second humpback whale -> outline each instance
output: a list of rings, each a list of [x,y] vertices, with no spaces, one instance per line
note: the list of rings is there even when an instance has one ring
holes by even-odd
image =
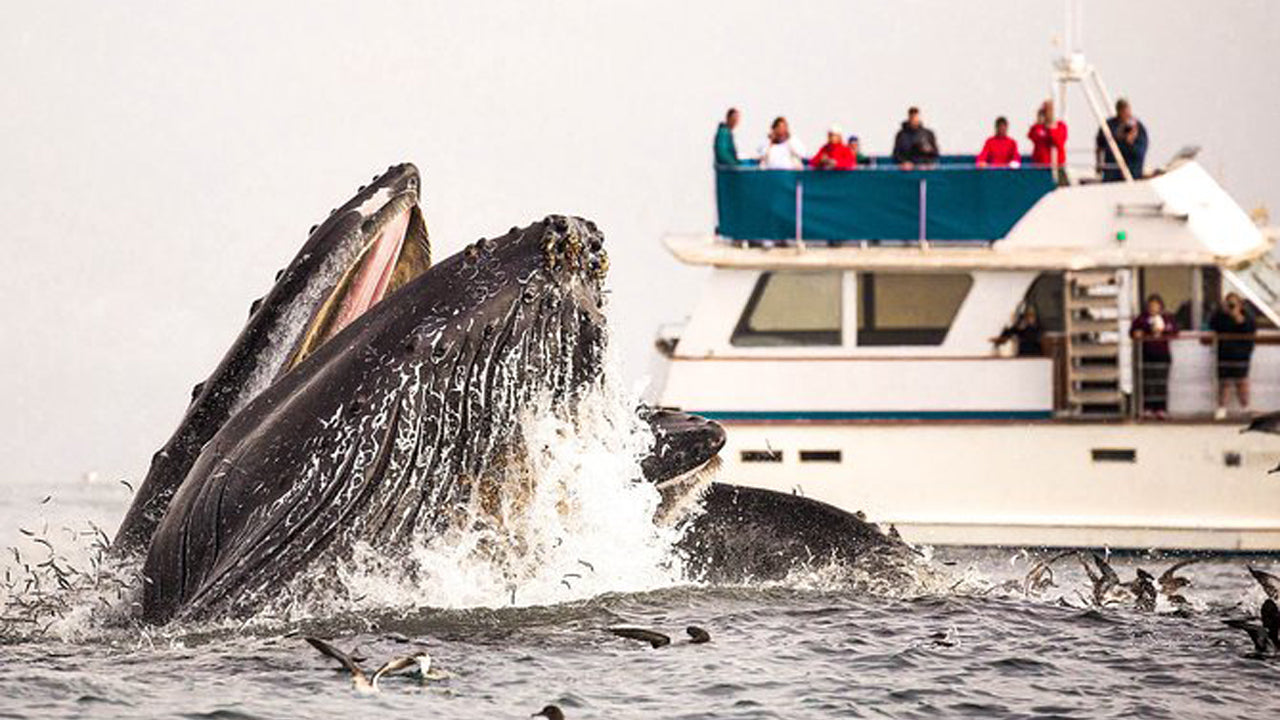
[[[602,284],[609,265],[602,234],[590,221],[558,215],[477,243],[431,267],[426,229],[417,206],[418,176],[412,165],[393,166],[320,225],[259,306],[220,366],[199,389],[179,429],[155,460],[115,541],[120,554],[144,552],[142,618],[151,622],[249,615],[305,570],[330,567],[360,543],[389,550],[448,531],[499,522],[505,509],[527,497],[532,483],[519,418],[532,409],[572,417],[578,400],[602,380],[606,327]],[[655,440],[640,469],[663,496],[655,521],[682,528],[682,548],[701,578],[711,580],[763,578],[817,557],[847,560],[907,547],[848,514],[801,498],[708,483],[724,438],[723,428],[702,418],[666,409],[641,409]]]

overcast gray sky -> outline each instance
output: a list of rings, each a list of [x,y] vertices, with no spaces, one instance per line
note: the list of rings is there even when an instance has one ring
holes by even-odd
[[[239,330],[251,300],[265,292],[314,224],[387,165],[409,159],[424,171],[426,217],[439,258],[478,238],[560,211],[594,218],[606,233],[612,258],[613,324],[634,378],[644,372],[655,325],[683,317],[696,299],[701,274],[673,263],[659,243],[666,231],[709,231],[715,224],[709,144],[717,119],[731,103],[744,109],[739,144],[755,145],[772,115],[787,114],[797,135],[815,148],[830,121],[861,134],[867,151],[885,152],[907,104],[919,104],[945,152],[977,151],[996,114],[1008,114],[1020,138],[1048,87],[1054,37],[1062,35],[1062,2],[678,2],[394,3],[5,3],[0,34],[0,239],[8,264],[0,290],[0,481],[71,477],[89,470],[137,479],[185,409],[190,386],[206,375]],[[1280,82],[1276,79],[1280,2],[1085,2],[1085,48],[1115,93],[1129,96],[1151,132],[1151,160],[1158,163],[1185,144],[1203,145],[1202,161],[1247,210],[1265,202],[1280,211]],[[1070,114],[1073,145],[1087,148],[1093,129],[1077,98]]]

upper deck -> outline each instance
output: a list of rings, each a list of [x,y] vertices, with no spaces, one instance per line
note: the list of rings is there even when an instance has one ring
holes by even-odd
[[[717,237],[669,237],[666,244],[681,262],[743,268],[789,267],[1034,269],[1065,270],[1106,267],[1212,265],[1229,268],[1244,267],[1271,249],[1275,233],[1260,228],[1195,161],[1179,161],[1153,177],[1129,183],[1075,183],[1059,186],[1050,167],[984,168],[946,162],[931,170],[905,170],[879,166],[851,171],[793,171],[717,168]]]

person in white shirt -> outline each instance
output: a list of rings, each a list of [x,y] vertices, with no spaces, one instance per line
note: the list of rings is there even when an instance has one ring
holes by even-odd
[[[807,158],[804,148],[797,140],[791,138],[787,121],[784,117],[777,117],[772,123],[768,141],[760,147],[758,155],[761,167],[765,169],[784,169],[791,170],[804,168]]]

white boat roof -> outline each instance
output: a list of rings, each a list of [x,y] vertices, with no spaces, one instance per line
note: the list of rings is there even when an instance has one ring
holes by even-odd
[[[1276,228],[1260,228],[1195,161],[1185,161],[1156,177],[1129,183],[1086,184],[1063,187],[1044,196],[1015,224],[1006,237],[986,246],[949,243],[939,240],[907,246],[879,246],[857,243],[830,245],[751,247],[736,245],[710,234],[668,235],[663,243],[682,263],[744,269],[792,268],[796,269],[937,270],[968,269],[1015,270],[1079,270],[1135,266],[1214,265],[1229,268],[1243,267],[1271,250],[1280,234]]]

